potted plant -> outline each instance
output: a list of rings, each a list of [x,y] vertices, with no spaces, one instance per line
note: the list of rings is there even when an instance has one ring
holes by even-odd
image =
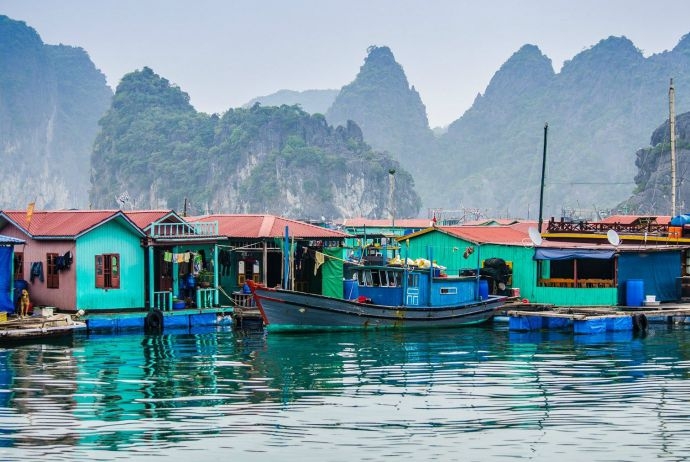
[[[207,270],[203,269],[199,271],[197,276],[197,280],[199,287],[206,288],[210,287],[213,282],[213,273]]]

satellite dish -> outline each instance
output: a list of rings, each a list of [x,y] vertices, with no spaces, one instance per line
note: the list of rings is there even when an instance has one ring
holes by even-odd
[[[621,241],[619,236],[617,232],[613,229],[609,229],[607,232],[607,239],[610,244],[614,246],[618,246],[619,245]]]
[[[535,246],[538,246],[542,244],[542,237],[538,230],[537,229],[533,227],[529,227],[528,232],[530,239]]]

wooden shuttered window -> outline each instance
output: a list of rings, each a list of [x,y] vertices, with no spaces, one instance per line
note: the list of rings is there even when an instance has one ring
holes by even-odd
[[[95,283],[97,288],[120,288],[120,254],[102,254],[95,256]]]
[[[59,272],[57,266],[56,261],[59,255],[56,253],[47,253],[46,256],[46,284],[47,288],[59,288]]]
[[[24,252],[14,252],[14,280],[21,280],[25,279],[24,276]]]

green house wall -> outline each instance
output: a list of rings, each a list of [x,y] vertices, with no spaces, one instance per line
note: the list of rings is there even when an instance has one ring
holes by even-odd
[[[537,262],[533,260],[534,248],[528,245],[521,245],[477,244],[437,231],[432,231],[401,242],[402,255],[414,259],[421,257],[428,258],[428,249],[431,245],[433,259],[440,265],[446,267],[448,275],[458,275],[461,269],[475,269],[481,266],[481,261],[491,258],[500,258],[513,264],[512,288],[520,288],[520,297],[532,303],[554,304],[560,306],[613,306],[617,304],[617,288],[562,288],[537,286]],[[466,247],[474,247],[474,251],[466,260],[463,255]],[[409,240],[409,246],[405,243]]]
[[[144,254],[139,235],[124,220],[114,219],[79,237],[76,242],[75,262],[76,266],[76,308],[87,310],[104,310],[128,308],[143,308],[145,303]],[[116,289],[95,288],[95,255],[111,253],[120,254],[120,288]]]

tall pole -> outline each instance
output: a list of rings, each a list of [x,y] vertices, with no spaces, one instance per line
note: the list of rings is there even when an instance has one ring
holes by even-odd
[[[673,218],[676,214],[676,165],[675,142],[675,120],[674,101],[675,93],[673,83],[673,78],[670,79],[669,98],[669,104],[670,136],[671,160],[671,215]]]
[[[389,180],[390,184],[389,189],[389,209],[391,216],[392,224],[392,228],[396,227],[395,226],[395,205],[394,201],[395,195],[394,197],[395,183],[395,169],[389,169]],[[393,235],[395,232],[393,229]]]
[[[543,151],[542,168],[541,177],[540,196],[539,209],[538,230],[540,234],[542,232],[543,216],[543,195],[544,191],[545,169],[546,163],[547,143],[548,121],[544,127]]]

